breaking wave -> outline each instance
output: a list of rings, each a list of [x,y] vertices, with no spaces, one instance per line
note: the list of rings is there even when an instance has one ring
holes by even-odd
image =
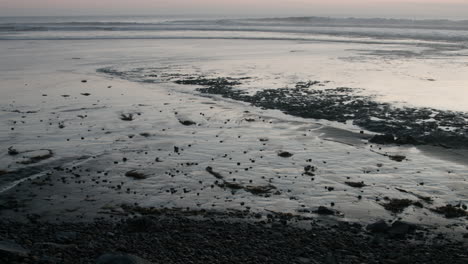
[[[120,21],[116,18],[104,21],[96,19],[96,21],[76,17],[74,21],[69,21],[57,19],[26,19],[4,18],[0,19],[0,39],[4,40],[19,39],[122,39],[182,39],[186,38],[201,39],[253,39],[276,40],[319,40],[315,36],[328,36],[350,38],[394,39],[408,40],[453,42],[465,44],[468,40],[468,20],[418,20],[373,18],[369,19],[357,18],[298,17],[276,18],[189,20],[167,19],[154,20],[144,19],[127,19]],[[254,37],[250,35],[260,33],[264,35]]]

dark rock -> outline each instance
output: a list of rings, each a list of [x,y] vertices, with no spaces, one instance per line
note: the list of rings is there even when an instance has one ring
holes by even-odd
[[[397,221],[392,224],[392,226],[388,229],[388,233],[392,236],[399,237],[407,236],[406,235],[415,231],[416,230],[416,226],[415,225],[400,221]]]
[[[399,162],[401,162],[406,159],[406,156],[400,155],[389,155],[389,157],[388,155],[389,159]]]
[[[378,135],[374,135],[369,141],[369,142],[379,144],[394,144],[395,142],[395,136],[392,134],[382,134],[384,135],[379,134]]]
[[[46,153],[35,156],[30,157],[27,159],[18,162],[16,163],[27,165],[41,162],[42,161],[53,157],[54,154],[52,150],[46,149],[40,151],[45,151]]]
[[[373,233],[383,233],[387,232],[390,227],[384,220],[380,220],[376,222],[368,225],[365,229]]]
[[[409,135],[405,135],[405,136],[398,137],[395,142],[397,144],[403,145],[408,144],[416,145],[421,143],[413,137]]]
[[[8,148],[8,154],[12,156],[20,154],[19,153],[19,152],[11,146],[11,147]]]
[[[324,206],[318,206],[320,207],[316,210],[312,212],[322,215],[335,215],[335,211]]]
[[[271,185],[266,185],[264,186],[246,186],[244,189],[249,192],[255,195],[259,195],[269,193],[272,191],[277,189],[275,186]]]
[[[179,122],[183,125],[187,126],[196,125],[196,122],[195,122],[188,120],[179,120]]]
[[[233,182],[222,181],[224,182],[217,184],[219,187],[223,188],[227,188],[231,189],[236,190],[244,189],[244,186],[240,184]]]
[[[461,217],[468,216],[468,212],[463,209],[462,208],[451,205],[448,205],[440,207],[433,209],[431,210],[437,213],[442,214],[447,218],[456,218]]]
[[[285,158],[288,158],[293,156],[293,154],[289,152],[285,151],[282,151],[278,153],[278,156]]]
[[[145,179],[148,177],[143,173],[139,172],[135,170],[132,170],[127,172],[126,171],[125,176],[130,177],[136,179]]]
[[[392,199],[387,203],[382,205],[385,209],[390,211],[394,213],[400,213],[407,207],[413,204],[414,202],[408,199]]]
[[[134,115],[131,113],[127,114],[122,114],[120,115],[120,119],[124,121],[133,121],[134,119]]]
[[[346,182],[344,183],[352,187],[357,188],[361,188],[367,186],[363,183],[365,182]]]

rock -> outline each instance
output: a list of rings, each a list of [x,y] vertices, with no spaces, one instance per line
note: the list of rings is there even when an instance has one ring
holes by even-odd
[[[388,233],[392,236],[399,237],[403,237],[410,233],[412,233],[416,228],[416,226],[405,222],[399,221],[395,221],[397,222],[394,222],[388,231]]]
[[[278,153],[278,156],[285,158],[288,158],[293,156],[293,154],[289,152],[285,151],[282,151]]]
[[[394,143],[402,145],[409,144],[416,145],[421,143],[414,138],[414,137],[407,135],[408,136],[404,136],[398,137]]]
[[[389,155],[388,157],[392,160],[399,162],[401,162],[406,159],[406,156],[400,155]]]
[[[42,149],[40,150],[34,151],[30,151],[28,155],[23,156],[24,159],[16,163],[26,165],[38,163],[42,161],[53,157],[54,154],[52,150],[48,149]]]
[[[361,188],[367,186],[363,183],[365,182],[346,182],[344,183],[352,187],[357,188]]]
[[[277,189],[275,186],[271,185],[268,185],[264,186],[246,186],[244,189],[249,192],[255,195],[259,195],[267,193],[269,193],[272,191]]]
[[[136,179],[145,179],[148,177],[143,173],[139,172],[135,170],[132,170],[127,172],[126,171],[125,176],[130,177]]]
[[[367,230],[373,233],[383,233],[387,232],[390,227],[384,220],[380,220],[372,224],[370,224],[366,227],[366,231]]]
[[[322,215],[334,215],[335,213],[335,211],[328,208],[324,206],[318,206],[320,207],[316,210],[312,212]]]
[[[26,249],[20,245],[12,241],[4,240],[0,240],[0,257],[6,255],[11,254],[9,255],[14,255],[23,257],[28,255],[30,251],[27,249]]]
[[[374,135],[369,141],[369,142],[379,144],[394,144],[395,142],[395,138],[393,134],[387,134],[381,135],[383,134],[377,134],[379,135]]]
[[[130,113],[126,114],[122,113],[120,116],[120,119],[123,121],[133,121],[134,119],[134,114]]]
[[[403,212],[404,209],[410,206],[414,203],[412,200],[406,199],[389,199],[391,200],[387,203],[382,205],[385,209],[390,211],[394,213],[399,213]]]
[[[188,120],[179,120],[179,122],[183,125],[187,126],[196,125],[196,122],[195,122]]]
[[[440,214],[445,214],[443,215],[447,218],[456,218],[461,217],[468,216],[468,212],[463,209],[459,207],[453,206],[449,204],[449,205],[439,207],[435,209],[432,209],[432,212],[433,211]]]
[[[8,148],[8,154],[12,156],[20,154],[19,153],[19,152],[11,146],[11,147]]]
[[[141,258],[140,257],[128,254],[116,254],[109,253],[101,255],[98,259],[97,258],[96,264],[150,264],[152,263],[148,261]]]

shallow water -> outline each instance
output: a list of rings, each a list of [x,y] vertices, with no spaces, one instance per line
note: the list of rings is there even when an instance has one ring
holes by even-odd
[[[145,206],[202,209],[248,209],[259,213],[286,212],[306,216],[315,215],[311,211],[322,205],[338,210],[344,220],[369,222],[378,219],[397,219],[461,230],[467,222],[462,218],[448,219],[429,210],[442,205],[468,203],[467,165],[428,155],[414,147],[380,147],[367,144],[370,133],[359,134],[360,128],[347,124],[288,116],[279,111],[258,109],[242,103],[196,93],[195,87],[179,85],[148,76],[152,74],[193,74],[213,76],[252,77],[241,88],[252,91],[275,87],[293,87],[297,82],[311,80],[328,81],[324,88],[345,87],[364,88],[361,93],[375,95],[376,100],[397,101],[401,104],[467,111],[466,90],[468,61],[462,56],[451,56],[449,51],[422,45],[342,43],[328,42],[199,39],[195,40],[64,40],[0,41],[1,58],[0,75],[2,82],[0,105],[0,170],[21,172],[0,181],[4,194],[15,195],[26,204],[23,212],[39,213],[52,216],[63,213],[85,217],[103,214],[125,202]],[[393,214],[383,209],[384,197],[419,200],[414,194],[432,197],[433,204],[424,203],[422,208],[411,206],[399,214]],[[248,186],[274,186],[277,191],[266,197],[253,194],[242,189],[234,190],[218,186],[220,181],[205,170],[209,165],[228,182]],[[21,164],[29,150],[51,149],[54,156],[32,164]],[[146,175],[147,179],[137,180],[124,176],[130,170],[137,170]],[[406,155],[405,161],[397,162],[381,154]],[[367,187],[355,188],[345,185],[345,181],[364,182]],[[306,165],[316,166],[315,176],[303,175]],[[118,76],[96,71],[105,68],[126,73]],[[288,151],[294,154],[291,158],[278,157],[278,151]],[[134,121],[122,121],[119,116],[134,113]],[[11,145],[21,154],[13,157],[7,153]],[[185,126],[179,121],[192,120],[198,125]],[[15,185],[29,176],[38,179]],[[400,192],[399,188],[415,194]],[[35,194],[35,199],[24,198]]]

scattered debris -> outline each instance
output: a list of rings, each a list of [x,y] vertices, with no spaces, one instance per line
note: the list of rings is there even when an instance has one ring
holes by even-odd
[[[316,167],[314,166],[308,165],[304,167],[304,174],[310,176],[315,176]]]

